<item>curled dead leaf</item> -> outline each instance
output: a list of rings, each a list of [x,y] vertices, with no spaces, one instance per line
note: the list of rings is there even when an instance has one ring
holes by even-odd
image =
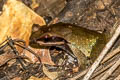
[[[37,78],[37,77],[32,76],[27,80],[51,80],[49,78],[45,77],[41,78]]]
[[[5,53],[0,55],[0,66],[4,65],[4,64],[12,59],[16,58],[18,57],[14,54],[11,53],[13,52],[7,51]]]
[[[21,77],[16,77],[11,80],[22,80]]]
[[[42,26],[46,24],[44,20],[41,16],[38,15],[33,11],[21,2],[21,0],[7,0],[3,7],[2,14],[0,16],[0,43],[1,43],[5,40],[6,40],[7,37],[11,36],[12,39],[21,39],[25,41],[28,47],[29,42],[29,38],[31,34],[32,29],[32,25],[35,24],[40,24],[38,25]],[[10,55],[8,57],[8,55],[3,56],[6,58],[1,60],[4,60],[2,61],[4,62],[0,63],[1,64],[6,61],[9,60],[9,57],[10,56],[14,57],[12,55],[12,54]],[[17,48],[20,53],[24,50],[22,49],[17,47]],[[7,57],[8,59],[6,59]]]
[[[49,49],[37,49],[29,47],[29,48],[35,52],[37,56],[38,55],[40,58],[42,63],[44,64],[55,65],[55,64],[52,60],[50,54]],[[36,56],[27,51],[23,52],[26,54],[23,54],[30,58],[33,63],[38,61],[38,59],[39,58],[35,57]]]
[[[44,65],[43,67],[43,71],[46,75],[48,77],[52,80],[56,80],[56,79],[59,75],[59,73],[57,72],[50,72]]]
[[[3,11],[1,16],[0,17],[0,43],[6,39],[8,35],[9,37],[10,35],[13,39],[15,38],[16,40],[16,38],[25,40],[25,41],[27,44],[27,46],[29,42],[29,38],[31,34],[32,26],[34,24],[39,24],[41,26],[45,25],[45,22],[43,18],[38,15],[26,6],[19,0],[7,0],[6,4],[3,7]]]

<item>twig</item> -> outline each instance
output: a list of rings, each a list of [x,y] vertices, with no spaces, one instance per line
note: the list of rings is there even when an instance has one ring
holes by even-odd
[[[118,59],[119,57],[120,59],[120,55],[117,56],[113,58],[115,59],[112,59],[112,61],[107,62],[98,67],[95,71],[90,79],[92,79],[96,77],[101,75],[101,74],[105,74],[106,71],[112,66],[113,66]],[[101,78],[100,76],[99,79]],[[102,75],[102,76],[103,76],[104,75]]]
[[[120,57],[116,62],[105,74],[100,80],[105,80],[117,69],[120,64]]]
[[[5,54],[0,55],[0,66],[1,66],[13,59],[20,58],[24,59],[28,59],[29,61],[29,58],[24,56],[18,56],[14,54],[11,53],[13,52],[8,51],[4,53]]]
[[[16,57],[16,55],[14,54],[10,54],[8,53],[9,51],[1,55],[0,56],[0,66],[1,66],[7,62],[11,59]]]
[[[119,47],[107,54],[106,56],[101,63],[103,63],[107,61],[111,58],[113,57],[120,52],[120,45]]]
[[[120,80],[120,74],[114,79],[115,80]]]
[[[115,61],[106,66],[105,67],[102,65],[95,70],[95,74],[93,74],[92,79],[94,78],[103,72],[111,67],[115,62]],[[72,78],[67,79],[69,80],[75,80],[83,76],[88,72],[89,68],[87,69],[86,69],[82,72]]]
[[[85,75],[89,69],[88,69],[84,70],[84,71],[80,73],[76,76],[72,78],[67,79],[70,80],[75,80]]]
[[[0,51],[4,50],[8,45],[9,44],[5,44],[5,45],[0,46]]]
[[[91,79],[90,77],[90,80],[98,80],[104,75],[106,71],[104,72],[103,72],[94,78]]]
[[[2,45],[9,39],[4,40],[1,44],[0,42],[0,45]]]
[[[20,56],[19,57],[19,52],[17,51],[16,46],[19,47],[20,47],[27,50],[28,51],[37,57],[41,64],[41,62],[40,57],[33,51],[27,47],[26,48],[26,44],[24,40],[14,39],[13,41],[11,37],[7,37],[7,39],[0,44],[0,51],[2,51],[8,46],[13,50],[11,51],[15,53],[15,55],[13,54],[9,54],[9,55],[4,53],[3,55],[0,55],[0,59],[1,57],[3,61],[0,61],[0,66],[1,66],[12,59],[13,59],[17,58],[21,65],[25,70],[27,69],[25,65],[24,67],[24,63],[23,65],[22,60],[21,58],[24,58],[25,60],[25,58],[29,60],[29,58],[28,57]],[[3,43],[7,42],[6,43],[6,44]],[[23,44],[20,44],[21,43]],[[4,45],[3,46],[3,44],[4,44]],[[41,66],[42,68],[42,65]]]
[[[115,64],[115,60],[114,62],[112,62],[106,66],[104,67],[99,71],[95,71],[95,74],[93,74],[92,79],[99,75],[100,74],[104,72],[108,69],[114,64]]]
[[[8,40],[10,41],[7,42],[8,44],[16,55],[18,56],[19,54],[19,53],[14,45],[14,41],[10,38],[12,37],[8,37]],[[26,66],[23,64],[22,59],[18,57],[18,59],[19,63],[20,63],[24,70],[27,70]]]
[[[36,56],[41,64],[41,59],[40,58],[34,51],[29,48],[16,43],[14,44],[16,45],[24,49],[25,49],[34,55],[35,55],[35,58]]]
[[[89,79],[95,70],[97,68],[104,57],[112,46],[113,44],[120,34],[120,25],[119,25],[114,34],[110,41],[107,43],[105,47],[102,51],[97,59],[93,64],[86,75],[84,76],[83,80],[89,80]]]

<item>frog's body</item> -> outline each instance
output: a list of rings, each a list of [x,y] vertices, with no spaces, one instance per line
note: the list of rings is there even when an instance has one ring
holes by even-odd
[[[53,25],[49,27],[45,28],[46,27],[40,28],[40,30],[39,31],[34,33],[32,36],[33,37],[38,37],[38,35],[40,36],[44,34],[45,33],[51,33],[49,34],[54,35],[62,37],[67,40],[70,44],[69,45],[71,48],[73,52],[77,56],[79,61],[80,61],[80,63],[84,63],[85,58],[82,57],[90,57],[92,51],[95,45],[99,46],[98,47],[100,46],[96,44],[98,43],[96,42],[104,41],[104,35],[100,34],[96,32],[92,31],[82,28],[81,28],[77,26],[68,25],[64,24],[55,24],[57,25]],[[105,42],[100,43],[102,44]],[[84,62],[81,62],[82,60]]]

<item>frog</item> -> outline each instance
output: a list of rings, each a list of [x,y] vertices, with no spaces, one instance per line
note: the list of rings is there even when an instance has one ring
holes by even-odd
[[[60,37],[58,38],[63,38],[70,48],[75,56],[77,57],[79,65],[83,67],[84,67],[89,64],[91,63],[91,60],[93,62],[98,55],[98,54],[100,51],[104,46],[106,42],[106,38],[104,34],[101,34],[97,32],[90,30],[77,26],[69,24],[57,23],[59,24],[55,24],[53,25],[40,28],[39,29],[39,30],[32,33],[31,38],[30,40],[35,39],[36,39],[44,35],[55,36]],[[94,56],[94,58],[92,59],[91,58]],[[41,39],[37,39],[39,40]]]

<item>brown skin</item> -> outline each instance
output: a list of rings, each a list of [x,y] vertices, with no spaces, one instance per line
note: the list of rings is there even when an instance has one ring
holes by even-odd
[[[89,62],[91,61],[87,60],[87,58],[90,58],[91,53],[94,47],[97,43],[99,41],[103,41],[99,39],[102,39],[103,35],[96,32],[92,31],[82,28],[79,28],[81,27],[65,24],[55,24],[57,25],[53,25],[49,27],[44,27],[39,29],[39,31],[34,32],[31,37],[32,40],[34,38],[35,39],[42,36],[46,34],[49,34],[51,36],[56,36],[61,37],[68,41],[68,44],[72,50],[75,55],[77,56],[79,63],[80,66],[85,67],[85,66],[83,65],[90,64]]]

